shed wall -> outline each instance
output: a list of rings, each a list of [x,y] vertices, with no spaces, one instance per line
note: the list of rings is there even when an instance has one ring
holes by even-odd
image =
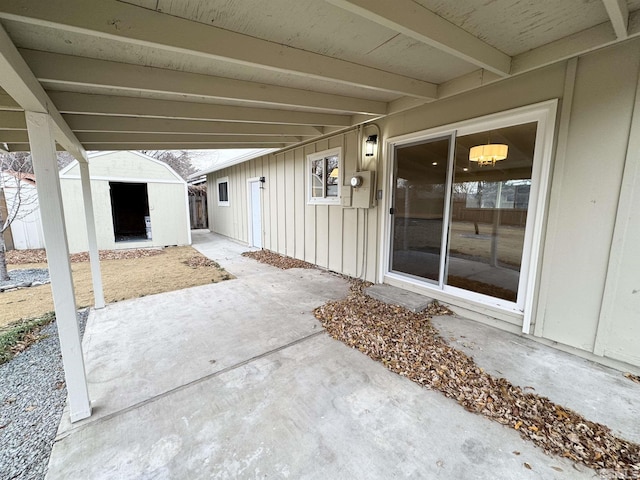
[[[189,234],[190,225],[187,215],[187,190],[186,183],[176,177],[172,172],[162,165],[130,152],[114,152],[90,158],[91,187],[96,225],[96,233],[99,249],[118,249],[186,245],[190,243]],[[141,183],[146,183],[148,196],[152,233],[152,239],[126,242],[115,242],[109,181]],[[81,185],[77,166],[65,172],[61,179],[61,187],[70,253],[88,251],[88,244]],[[116,172],[117,176],[107,176]]]

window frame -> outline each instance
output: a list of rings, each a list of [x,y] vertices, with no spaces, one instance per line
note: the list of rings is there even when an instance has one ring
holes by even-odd
[[[307,204],[314,205],[341,205],[341,192],[343,173],[343,166],[342,147],[337,147],[306,155],[307,196]],[[313,184],[312,163],[318,160],[325,160],[324,167],[325,175],[327,174],[326,161],[328,158],[338,156],[337,196],[327,196],[327,187],[326,180],[323,184],[323,197],[315,197],[312,195],[313,191]]]
[[[221,177],[216,179],[216,190],[217,206],[228,207],[230,206],[229,177]],[[227,199],[222,201],[220,194],[220,185],[226,183],[226,189]]]

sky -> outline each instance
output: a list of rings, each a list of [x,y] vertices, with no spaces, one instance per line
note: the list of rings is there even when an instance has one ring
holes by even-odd
[[[217,162],[221,162],[244,155],[249,154],[254,151],[259,151],[262,149],[222,149],[218,150],[189,150],[192,154],[192,165],[198,170],[203,170],[211,166]]]

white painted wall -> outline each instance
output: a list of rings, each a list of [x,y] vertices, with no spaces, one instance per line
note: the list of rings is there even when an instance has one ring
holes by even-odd
[[[135,152],[120,151],[103,153],[90,157],[89,162],[98,244],[99,249],[115,249],[153,247],[190,244],[190,226],[187,214],[187,185],[176,173],[163,163]],[[123,182],[146,183],[148,196],[152,230],[152,239],[132,242],[115,242],[109,185],[110,181]],[[76,164],[72,164],[61,171],[61,185],[70,252],[87,251],[88,245],[79,171]]]
[[[36,188],[32,185],[26,182],[21,182],[19,193],[21,206],[17,216],[10,226],[14,247],[16,250],[33,249],[39,249],[44,248],[44,239],[42,231],[42,226]],[[17,179],[10,175],[3,173],[1,181],[5,194],[5,199],[8,211],[13,211],[17,199],[15,194],[18,192],[16,183]]]
[[[266,181],[262,190],[264,248],[312,263],[330,270],[375,281],[376,271],[376,237],[377,221],[376,208],[366,210],[362,209],[344,208],[338,205],[307,205],[306,155],[338,147],[342,147],[343,163],[341,177],[343,192],[348,192],[350,188],[343,173],[356,170],[357,136],[355,130],[337,136],[295,149],[258,158],[208,175],[210,229],[216,232],[248,243],[247,179],[264,176]],[[229,180],[230,205],[226,207],[217,205],[216,179],[227,176]],[[364,249],[368,254],[363,257]]]
[[[640,282],[640,256],[637,252],[640,236],[640,126],[632,127],[640,71],[640,40],[634,40],[591,53],[578,59],[576,78],[567,82],[567,61],[389,117],[379,122],[383,139],[423,130],[558,98],[561,106],[557,120],[555,142],[564,145],[556,156],[555,146],[541,254],[537,260],[540,270],[534,304],[534,332],[537,337],[603,362],[620,361],[640,367]],[[364,210],[329,206],[309,206],[306,202],[305,155],[341,145],[348,170],[356,164],[356,131],[251,161],[208,175],[210,193],[215,196],[215,178],[229,176],[231,201],[230,207],[218,207],[213,199],[209,204],[211,227],[214,231],[247,242],[246,178],[266,176],[263,202],[264,248],[307,261],[351,276],[360,276],[364,270],[366,279],[376,282],[379,256],[388,245],[378,229],[388,213],[381,208]],[[488,309],[460,302],[470,316],[513,331],[518,331],[521,320],[506,317]],[[390,163],[384,151],[378,169],[374,163],[369,168],[378,171],[378,188],[388,195],[381,170]]]
[[[639,43],[635,41],[587,55],[579,60],[573,101],[570,114],[566,156],[556,158],[553,190],[554,201],[548,217],[549,226],[543,263],[543,280],[546,284],[538,315],[541,324],[536,333],[543,337],[587,351],[594,349],[621,186],[640,64]]]

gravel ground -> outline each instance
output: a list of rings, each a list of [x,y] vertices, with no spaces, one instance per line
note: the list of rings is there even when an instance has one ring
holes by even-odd
[[[50,281],[48,269],[17,269],[15,270],[10,270],[9,273],[10,280],[6,281],[0,281],[0,288],[12,285],[23,284],[25,283],[30,284],[34,282],[47,283]]]
[[[46,472],[49,458],[66,399],[66,390],[56,323],[52,322],[41,330],[42,339],[28,349],[0,367],[0,479],[13,480],[25,480],[44,479]],[[88,308],[79,312],[78,317],[82,334],[88,315]]]

